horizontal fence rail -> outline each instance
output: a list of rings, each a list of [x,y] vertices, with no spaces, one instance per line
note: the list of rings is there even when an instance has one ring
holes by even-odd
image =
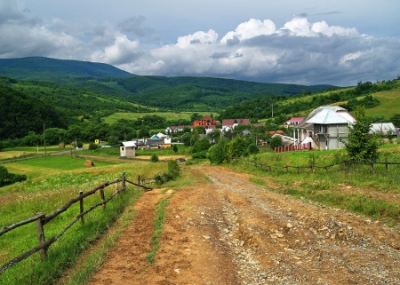
[[[42,261],[45,261],[47,257],[47,249],[55,242],[69,229],[79,220],[84,224],[84,216],[98,207],[106,208],[106,204],[126,189],[126,182],[135,186],[143,188],[146,191],[150,191],[154,189],[144,185],[143,186],[139,175],[138,182],[140,183],[134,183],[126,179],[125,173],[123,173],[121,178],[110,182],[106,182],[87,192],[80,191],[79,196],[70,200],[63,206],[47,216],[43,213],[38,213],[34,216],[28,219],[10,225],[0,230],[0,237],[6,233],[25,225],[35,222],[39,241],[39,245],[3,264],[0,268],[0,274],[12,266],[25,259],[37,252],[39,252]],[[80,203],[80,213],[74,218],[72,222],[65,227],[59,234],[47,240],[45,238],[44,226],[52,220],[70,208],[74,204],[78,202]],[[91,206],[86,210],[84,210],[84,199],[89,196],[94,194],[98,192],[100,193],[101,201]],[[104,188],[117,183],[121,183],[121,188],[116,191],[107,198],[105,197]]]

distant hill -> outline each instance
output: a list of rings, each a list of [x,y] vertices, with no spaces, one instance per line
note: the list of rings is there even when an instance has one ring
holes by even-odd
[[[106,64],[82,61],[53,59],[42,57],[26,57],[28,58],[6,59],[0,59],[0,75],[16,79],[35,80],[53,80],[58,78],[67,76],[78,77],[110,77],[125,78],[135,76],[127,72]]]
[[[236,80],[204,77],[172,77],[150,76],[138,76],[125,79],[119,81],[119,84],[135,95],[131,98],[137,102],[155,107],[178,110],[219,110],[224,109],[230,105],[237,104],[242,102],[275,95],[295,95],[306,92],[311,93],[319,92],[336,87],[327,85],[309,86],[290,84],[260,83]]]

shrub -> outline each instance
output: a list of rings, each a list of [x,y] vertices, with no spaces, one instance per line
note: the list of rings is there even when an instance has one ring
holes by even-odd
[[[278,147],[282,146],[282,137],[280,136],[276,136],[272,138],[270,142],[270,145],[271,149],[275,149],[273,148]]]
[[[158,156],[156,155],[158,154],[153,153],[151,157],[151,162],[158,162],[159,160]]]
[[[195,153],[192,154],[192,158],[195,159],[203,159],[207,158],[207,151],[205,151],[207,150]]]
[[[172,179],[174,179],[180,175],[180,169],[178,164],[176,160],[169,160],[168,163],[168,175],[171,176]]]
[[[94,143],[90,143],[88,149],[91,150],[97,150],[99,147],[99,145]]]

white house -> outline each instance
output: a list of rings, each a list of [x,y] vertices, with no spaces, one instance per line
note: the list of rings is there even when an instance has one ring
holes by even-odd
[[[321,150],[326,149],[335,149],[344,147],[342,140],[348,138],[349,126],[355,124],[356,120],[347,110],[339,106],[321,106],[312,111],[304,121],[298,125],[294,127],[294,140],[297,133],[298,140],[302,143],[306,143],[311,142],[313,148]]]
[[[120,147],[120,157],[124,157],[127,158],[131,157],[135,157],[135,153],[136,143],[132,141],[128,141],[126,142],[122,142],[122,144]]]

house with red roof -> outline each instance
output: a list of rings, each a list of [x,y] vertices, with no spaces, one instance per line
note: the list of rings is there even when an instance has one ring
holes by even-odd
[[[302,122],[304,121],[305,117],[293,117],[291,118],[283,124],[287,127],[291,125],[298,125]]]
[[[249,119],[224,119],[222,122],[222,129],[224,132],[230,130],[234,129],[237,125],[249,125],[250,123]]]

